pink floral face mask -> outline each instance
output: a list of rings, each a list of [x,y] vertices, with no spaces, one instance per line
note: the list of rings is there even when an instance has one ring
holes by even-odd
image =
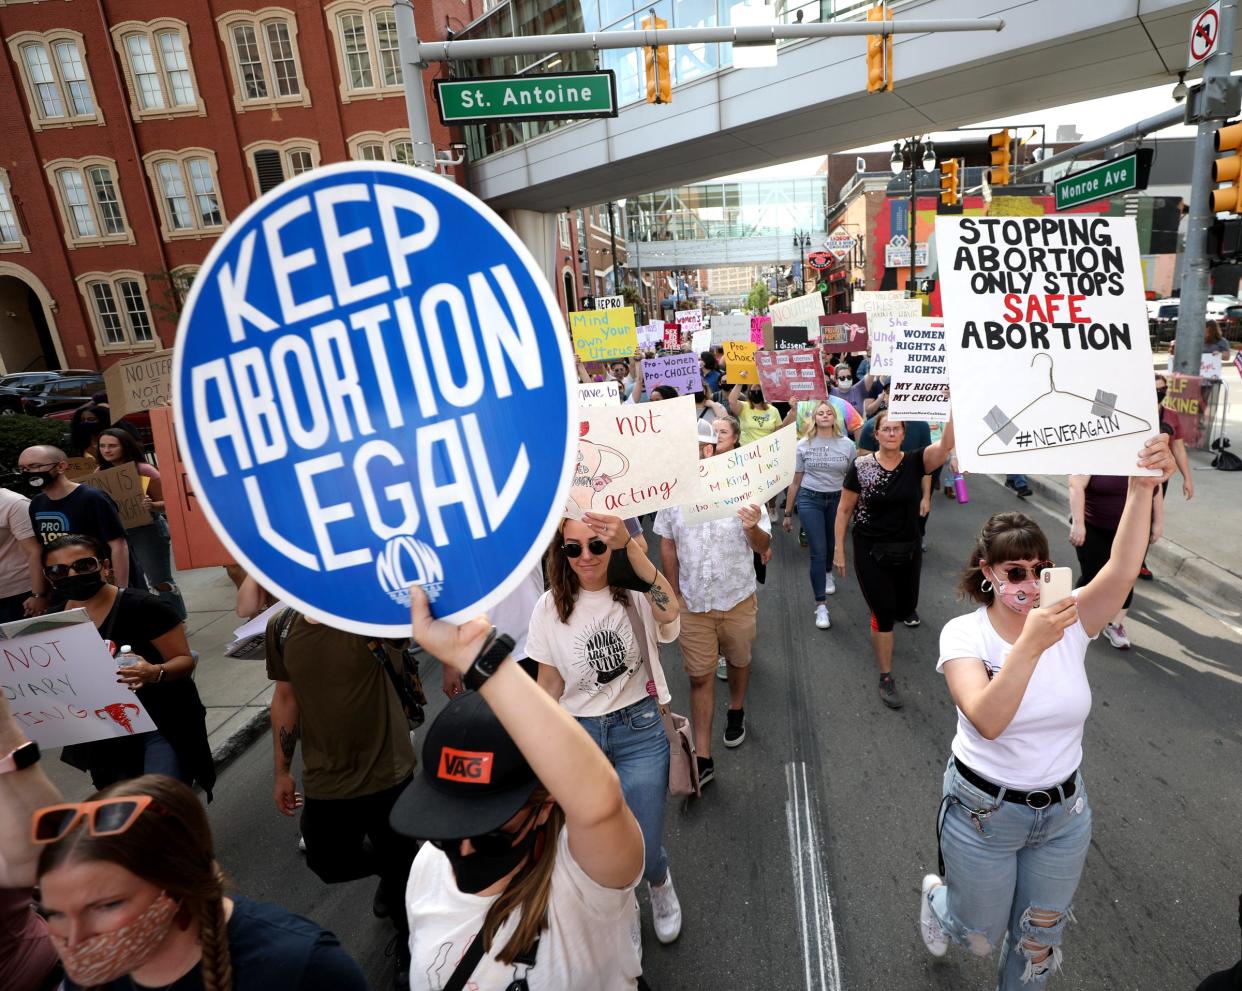
[[[178,910],[178,904],[165,893],[161,893],[143,913],[126,926],[88,938],[71,947],[55,936],[53,941],[69,978],[77,985],[87,987],[104,985],[140,967],[151,958],[167,936]]]

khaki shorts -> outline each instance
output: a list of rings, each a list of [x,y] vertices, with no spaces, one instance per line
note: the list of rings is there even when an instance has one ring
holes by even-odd
[[[682,608],[680,641],[684,669],[689,677],[696,678],[711,674],[715,669],[719,656],[724,656],[730,666],[742,668],[750,666],[753,641],[755,637],[758,606],[756,594],[752,594],[729,610],[714,610],[704,613],[694,613]]]

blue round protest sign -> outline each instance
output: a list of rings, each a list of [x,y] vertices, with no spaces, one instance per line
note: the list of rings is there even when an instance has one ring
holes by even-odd
[[[193,491],[221,540],[257,581],[294,607],[332,626],[369,635],[408,636],[408,587],[422,585],[438,617],[461,620],[496,603],[536,565],[557,525],[568,493],[576,449],[575,376],[562,316],[538,265],[509,228],[484,204],[446,179],[411,168],[369,161],[328,166],[285,182],[248,208],[216,244],[196,277],[180,322],[174,360],[176,427]]]

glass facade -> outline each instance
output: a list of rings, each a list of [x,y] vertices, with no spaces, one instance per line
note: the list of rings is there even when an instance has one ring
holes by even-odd
[[[807,178],[703,183],[629,197],[625,203],[626,234],[630,241],[697,240],[713,238],[793,235],[795,231],[815,233],[825,231],[826,175]]]
[[[732,23],[732,11],[742,0],[504,0],[459,34],[454,40],[485,39],[565,33],[642,30],[642,20],[653,13],[675,28],[726,26]],[[517,73],[583,71],[595,68],[594,54],[585,52],[466,60],[451,63],[455,78],[483,78]],[[568,123],[563,121],[494,122],[465,128],[468,158],[473,162]],[[782,23],[809,23],[861,18],[872,0],[773,0],[776,20]],[[733,65],[731,42],[674,47],[671,69],[674,87]],[[599,51],[599,67],[615,71],[619,107],[646,100],[643,52],[631,49]]]

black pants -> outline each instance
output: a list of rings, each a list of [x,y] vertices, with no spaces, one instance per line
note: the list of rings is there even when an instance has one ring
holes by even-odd
[[[1080,576],[1075,586],[1077,588],[1083,587],[1093,580],[1110,558],[1116,531],[1084,522],[1085,535],[1083,544],[1075,549],[1080,569]],[[1121,607],[1129,609],[1133,596],[1133,585]]]
[[[878,632],[891,633],[896,621],[905,619],[917,610],[921,567],[921,550],[918,540],[912,542],[913,550],[910,560],[901,563],[882,565],[872,555],[872,543],[854,532],[854,567],[860,589],[872,614],[872,629]]]
[[[405,893],[411,865],[418,848],[416,842],[394,833],[389,824],[389,814],[397,798],[410,782],[412,776],[396,786],[373,794],[345,799],[322,799],[306,798],[301,821],[301,832],[306,845],[307,865],[326,883],[346,882],[373,875],[379,876],[381,893],[391,910],[390,920],[399,933],[409,933],[405,908]],[[370,838],[370,849],[364,848],[364,838]]]

